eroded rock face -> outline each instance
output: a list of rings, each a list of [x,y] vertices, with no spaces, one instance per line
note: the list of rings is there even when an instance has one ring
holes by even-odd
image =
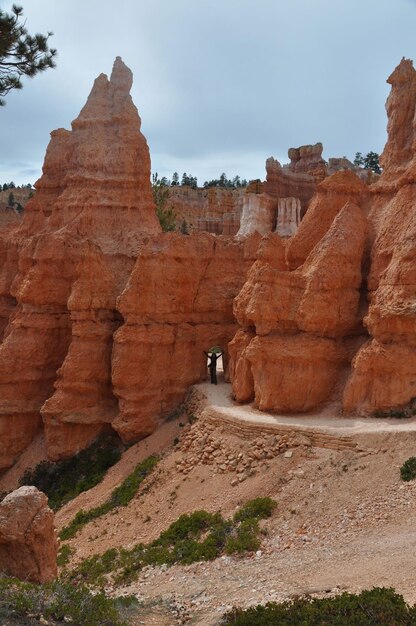
[[[297,232],[301,219],[301,204],[299,198],[280,198],[278,201],[276,228],[276,232],[283,237],[291,237]]]
[[[351,171],[340,171],[320,183],[315,194],[312,199],[307,213],[301,222],[295,237],[289,239],[287,247],[287,258],[290,269],[295,269],[303,264],[313,249],[325,235],[339,212],[347,202],[351,201],[366,208],[365,200],[369,194],[367,186]]]
[[[290,171],[298,173],[306,173],[312,175],[318,173],[319,177],[323,174],[325,177],[325,162],[322,157],[323,147],[322,143],[318,143],[313,145],[304,145],[297,148],[290,148],[288,154],[290,161],[289,167]]]
[[[253,396],[260,408],[284,411],[301,411],[311,409],[333,396],[331,390],[336,388],[337,400],[343,399],[344,412],[365,414],[396,408],[405,408],[416,396],[416,166],[416,74],[411,61],[403,59],[387,81],[393,86],[386,105],[388,116],[388,140],[382,156],[383,172],[381,177],[370,186],[364,184],[361,174],[341,163],[342,168],[319,184],[297,232],[285,245],[285,268],[281,244],[276,245],[275,266],[259,258],[249,272],[247,281],[235,302],[235,314],[242,328],[231,343],[233,388],[237,400],[245,401]],[[301,161],[300,153],[293,151],[291,168],[294,172]],[[279,166],[270,162],[269,168],[277,182]]]
[[[171,413],[181,400],[188,386],[205,379],[207,374],[205,351],[216,345],[224,349],[227,357],[227,345],[237,329],[232,307],[233,299],[243,285],[247,270],[255,258],[259,237],[251,238],[243,242],[220,237],[216,238],[203,232],[189,237],[173,234],[164,234],[148,240],[141,248],[127,286],[117,303],[125,322],[115,334],[112,365],[112,377],[115,393],[119,399],[120,412],[112,424],[125,440],[132,440],[153,432],[162,419]]]
[[[386,108],[388,119],[388,140],[379,161],[384,169],[384,179],[398,178],[409,166],[411,161],[415,159],[416,145],[416,123],[414,118],[416,106],[416,73],[411,60],[403,59],[386,81],[391,85],[391,91],[386,103]]]
[[[103,74],[97,78],[86,105],[72,125],[72,131],[61,129],[52,133],[41,178],[36,184],[37,193],[27,206],[22,226],[13,232],[7,244],[0,279],[0,312],[4,335],[0,350],[0,468],[8,467],[41,427],[45,427],[51,458],[72,454],[89,443],[117,413],[117,400],[111,391],[111,364],[112,334],[122,321],[115,305],[133,267],[139,245],[144,236],[161,232],[155,213],[150,184],[150,159],[147,143],[140,131],[140,119],[129,93],[132,78],[130,70],[117,57],[110,80]]]
[[[70,130],[53,131],[35,197],[28,203],[23,223],[0,233],[0,470],[9,467],[41,428],[45,430],[49,459],[71,456],[94,439],[102,430],[115,429],[126,442],[147,435],[178,406],[188,386],[206,378],[205,351],[215,344],[225,349],[231,339],[229,368],[235,396],[240,402],[253,400],[264,410],[307,411],[342,393],[345,411],[362,413],[407,405],[416,394],[416,303],[416,215],[415,70],[405,59],[390,77],[392,91],[388,101],[389,137],[383,156],[384,172],[380,179],[369,187],[350,169],[338,171],[321,182],[321,148],[304,146],[292,155],[292,166],[283,168],[273,158],[267,161],[267,183],[253,183],[246,193],[240,235],[235,239],[202,233],[187,236],[161,233],[151,196],[149,147],[140,131],[140,119],[130,97],[131,73],[118,57],[110,79],[99,75],[86,104]],[[289,199],[296,217],[309,207],[296,233],[284,240],[274,230],[279,223],[279,198]],[[294,220],[286,215],[282,225],[290,230]],[[234,230],[231,217],[226,230]]]
[[[254,393],[256,404],[260,410],[294,413],[308,411],[322,404],[331,394],[336,383],[342,367],[346,360],[346,354],[342,347],[334,340],[303,333],[292,336],[278,335],[258,336],[253,339],[244,353],[250,364],[254,385]]]
[[[340,339],[354,333],[359,323],[360,288],[362,280],[361,269],[367,233],[366,219],[361,209],[351,202],[347,202],[336,217],[326,234],[312,250],[303,265],[291,272],[285,263],[285,248],[278,236],[269,237],[260,248],[258,259],[249,272],[247,281],[235,302],[235,315],[243,328],[230,345],[232,360],[231,368],[234,396],[241,401],[253,396],[260,409],[290,412],[306,411],[314,408],[330,397],[342,369],[348,361],[348,352]]]
[[[246,271],[255,258],[259,234],[241,242],[206,234],[186,236],[162,234],[155,212],[150,182],[150,158],[146,141],[140,131],[140,119],[129,93],[132,81],[131,71],[117,57],[110,80],[103,74],[97,78],[87,102],[69,131],[62,129],[52,132],[41,179],[36,183],[37,193],[27,207],[23,223],[5,243],[0,254],[3,264],[0,276],[0,330],[4,335],[0,350],[0,469],[9,467],[41,428],[45,431],[48,457],[52,460],[70,456],[86,446],[104,430],[115,429],[126,442],[147,435],[178,406],[190,384],[205,379],[207,371],[204,351],[216,344],[225,348],[238,328],[232,313],[232,301],[244,283]],[[211,206],[220,193],[213,189]],[[228,193],[230,203],[236,199]]]
[[[245,197],[245,189],[227,189],[216,187],[194,189],[188,186],[173,186],[168,188],[169,192],[169,205],[173,208],[179,227],[185,221],[188,232],[201,231],[208,232],[218,235],[235,236],[239,229],[242,210]]]
[[[250,193],[246,193],[244,197],[240,227],[237,236],[239,238],[246,237],[256,232],[262,235],[266,235],[274,230],[276,222],[276,213],[277,203],[276,199],[264,193],[260,194]]]
[[[415,132],[416,100],[416,74],[411,61],[403,59],[387,81],[393,86],[385,107],[389,116],[388,131],[388,140],[382,156],[384,171],[379,181],[372,186],[373,198],[371,211],[369,217],[374,226],[371,253],[371,265],[368,277],[370,307],[364,321],[370,335],[370,340],[358,353],[353,362],[353,370],[344,393],[344,407],[347,412],[369,412],[406,407],[416,395],[416,209],[416,136]]]
[[[53,580],[57,574],[56,558],[57,554],[57,541],[54,526],[54,514],[48,506],[48,500],[45,495],[34,487],[24,486],[6,496],[0,504],[0,572],[28,581],[41,583]]]
[[[282,167],[278,160],[271,157],[266,160],[266,171],[267,175],[264,187],[264,192],[276,200],[280,198],[294,197],[299,199],[302,209],[302,215],[306,212],[309,202],[316,190],[317,181],[310,173],[303,171],[296,172],[286,167]]]

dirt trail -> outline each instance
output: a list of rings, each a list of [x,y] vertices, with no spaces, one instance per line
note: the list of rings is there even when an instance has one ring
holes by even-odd
[[[238,420],[271,426],[283,425],[299,429],[305,428],[318,430],[341,435],[351,435],[364,433],[368,434],[402,432],[416,432],[416,417],[412,418],[400,419],[349,417],[345,418],[337,416],[335,410],[331,416],[331,406],[327,406],[319,412],[313,412],[306,414],[274,415],[260,411],[251,404],[240,405],[232,400],[231,393],[231,385],[220,381],[217,386],[204,383],[196,386],[207,398],[208,405],[213,409],[231,418]]]

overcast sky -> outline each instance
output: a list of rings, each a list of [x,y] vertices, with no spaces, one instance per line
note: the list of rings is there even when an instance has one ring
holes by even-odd
[[[271,155],[286,163],[288,147],[321,141],[324,146],[324,157],[341,156],[354,157],[355,152],[382,151],[386,136],[385,100],[390,89],[385,80],[403,56],[416,60],[416,0],[117,0],[21,0],[29,32],[55,32],[50,44],[58,49],[57,68],[24,82],[24,90],[9,94],[6,106],[0,109],[0,182],[31,183],[39,177],[50,130],[60,127],[68,128],[85,102],[95,77],[102,72],[109,74],[115,57],[119,54],[134,73],[132,96],[142,118],[142,129],[149,143],[153,170],[169,177],[175,170],[197,176],[200,184],[224,171],[231,177],[237,174],[244,178],[265,178],[265,159]],[[0,8],[10,10],[12,2],[0,0]]]

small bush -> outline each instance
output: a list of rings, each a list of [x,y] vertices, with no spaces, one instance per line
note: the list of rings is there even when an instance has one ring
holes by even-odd
[[[259,497],[248,502],[235,513],[234,518],[234,522],[241,522],[250,519],[265,519],[271,516],[276,505],[275,501],[268,497]]]
[[[126,623],[120,618],[119,610],[116,602],[108,598],[102,593],[93,594],[83,585],[76,586],[58,581],[41,585],[37,585],[7,578],[0,578],[0,616],[1,620],[18,618],[17,624],[32,623],[25,620],[35,616],[41,616],[48,621],[53,620],[59,624],[68,622],[75,626],[122,626]]]
[[[150,456],[136,466],[134,470],[118,487],[113,490],[109,499],[100,506],[85,511],[81,509],[76,515],[69,525],[63,528],[59,535],[61,540],[67,540],[73,538],[81,528],[91,521],[104,515],[116,508],[123,506],[127,506],[136,494],[141,484],[146,477],[154,468],[158,460],[156,456]]]
[[[235,535],[230,537],[227,542],[225,550],[226,549],[226,554],[241,553],[248,551],[254,552],[260,547],[259,530],[258,520],[252,519],[244,519],[236,530]]]
[[[69,562],[70,558],[75,552],[74,548],[73,548],[67,544],[63,544],[60,548],[58,552],[57,559],[57,565],[61,567],[65,566],[65,565]]]
[[[269,603],[264,606],[259,605],[245,610],[235,608],[224,616],[222,623],[225,626],[297,626],[301,625],[314,626],[325,626],[329,625],[346,626],[410,626],[416,623],[416,609],[408,606],[401,595],[397,594],[393,589],[375,588],[356,594],[344,593],[337,597],[318,599],[313,599],[306,597],[280,603]]]
[[[407,482],[416,478],[416,457],[411,457],[407,459],[400,469],[400,472],[402,480]]]
[[[20,481],[20,485],[33,485],[46,494],[49,499],[49,505],[55,512],[69,501],[81,493],[90,489],[100,482],[109,468],[121,459],[122,445],[119,438],[114,435],[107,435],[100,438],[89,447],[70,458],[55,463],[47,461],[43,461],[32,470],[27,470]]]

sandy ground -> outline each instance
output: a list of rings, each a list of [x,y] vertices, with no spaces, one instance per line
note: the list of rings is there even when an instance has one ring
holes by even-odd
[[[263,523],[265,535],[260,553],[241,557],[223,557],[211,563],[145,569],[131,587],[113,589],[115,594],[134,593],[146,607],[134,623],[165,626],[183,623],[214,626],[228,606],[235,605],[245,606],[273,599],[279,600],[303,593],[336,593],[342,590],[354,591],[375,586],[393,586],[411,603],[416,602],[416,531],[414,524],[416,509],[416,482],[404,483],[400,478],[399,468],[407,458],[416,454],[416,420],[372,420],[335,418],[329,414],[304,417],[272,416],[262,414],[251,407],[238,407],[229,398],[229,385],[212,386],[205,383],[197,388],[208,397],[208,412],[213,409],[248,423],[284,423],[301,430],[304,425],[360,441],[360,449],[342,451],[316,447],[300,446],[293,448],[291,458],[279,454],[259,465],[254,474],[236,485],[234,472],[219,473],[213,465],[199,464],[186,475],[177,472],[177,463],[183,456],[180,443],[192,429],[203,425],[204,413],[192,427],[186,424],[186,414],[166,424],[150,437],[130,448],[118,464],[109,471],[102,483],[64,507],[55,517],[58,529],[68,523],[79,509],[92,507],[104,501],[113,487],[121,481],[141,459],[154,452],[162,454],[160,462],[130,505],[90,523],[70,543],[76,551],[72,562],[115,546],[131,547],[136,543],[152,540],[182,513],[196,510],[221,511],[225,517],[231,516],[239,505],[256,496],[270,496],[276,500],[277,506],[272,518]],[[242,445],[237,436],[228,434],[219,426],[214,433],[218,440],[237,449]]]

